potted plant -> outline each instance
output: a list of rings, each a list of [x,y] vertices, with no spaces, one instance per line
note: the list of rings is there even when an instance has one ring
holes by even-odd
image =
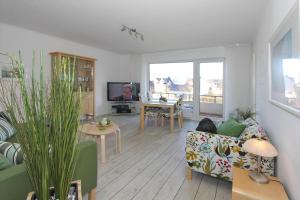
[[[78,139],[77,131],[79,123],[79,115],[80,99],[74,91],[74,69],[69,58],[57,59],[52,69],[52,80],[50,85],[45,79],[44,72],[44,55],[41,54],[40,65],[39,69],[35,68],[35,56],[33,56],[32,63],[32,71],[29,79],[25,74],[25,71],[20,52],[18,56],[8,56],[12,67],[17,71],[11,81],[1,81],[0,88],[1,95],[0,102],[2,106],[7,112],[16,130],[16,136],[25,157],[25,166],[34,190],[34,195],[36,199],[43,200],[48,200],[53,193],[49,189],[52,185],[55,189],[55,199],[68,200],[68,194],[75,167],[76,157],[76,146]],[[37,69],[39,72],[39,76],[34,75]]]
[[[75,80],[74,76],[75,72],[74,70],[75,60],[71,64],[70,58],[63,58],[55,60],[53,68],[49,102],[49,112],[50,130],[51,136],[50,141],[52,149],[50,164],[51,177],[53,182],[58,199],[67,199],[69,188],[69,184],[71,181],[75,170],[76,152],[76,145],[78,141],[78,129],[80,117],[80,96],[75,92],[76,90],[74,82]]]
[[[253,118],[255,116],[255,112],[252,111],[253,109],[249,107],[244,110],[240,109],[237,109],[237,112],[241,119],[242,118],[244,120],[246,120],[248,118]]]

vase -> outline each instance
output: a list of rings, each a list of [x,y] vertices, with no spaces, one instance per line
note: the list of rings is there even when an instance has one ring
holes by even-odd
[[[68,200],[82,200],[81,185],[81,181],[79,180],[75,180],[77,181],[73,181],[70,185],[70,188]],[[31,193],[28,193],[26,200],[39,200],[36,197],[34,192],[29,192]],[[50,192],[51,196],[49,200],[56,200],[55,195],[55,188],[51,187],[50,190]]]

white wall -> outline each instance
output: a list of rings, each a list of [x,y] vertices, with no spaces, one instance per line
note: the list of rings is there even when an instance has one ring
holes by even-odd
[[[119,65],[119,69],[118,74],[115,74],[116,81],[122,81],[141,82],[141,78],[142,66],[143,65],[142,60],[142,56],[140,55],[133,54],[131,55],[121,55],[120,58]]]
[[[11,53],[20,50],[22,51],[23,59],[27,69],[31,66],[32,51],[35,50],[37,54],[42,50],[46,55],[46,71],[48,78],[50,75],[50,57],[47,53],[54,51],[60,51],[90,57],[97,58],[96,64],[95,81],[96,88],[95,93],[96,99],[95,103],[96,107],[96,115],[105,114],[110,112],[110,104],[106,100],[106,81],[116,80],[121,77],[115,77],[115,74],[118,74],[119,70],[119,65],[120,55],[107,51],[91,47],[70,41],[55,37],[28,30],[5,24],[0,23],[0,49]],[[123,74],[119,74],[120,76]]]
[[[300,199],[300,158],[299,154],[300,138],[299,128],[300,118],[297,117],[275,106],[268,101],[268,41],[271,37],[271,36],[296,2],[298,0],[271,0],[265,10],[265,15],[262,20],[254,42],[254,49],[256,64],[255,62],[256,68],[256,93],[257,115],[258,119],[266,129],[272,141],[277,148],[279,152],[277,163],[277,174],[284,185],[288,193],[290,198],[296,200]]]
[[[223,115],[223,106],[222,104],[210,103],[201,103],[203,102],[200,103],[201,113],[206,113],[218,115]]]
[[[225,74],[225,110],[226,116],[238,107],[244,109],[248,107],[253,107],[254,102],[252,100],[252,83],[251,79],[252,55],[252,48],[249,46],[241,46],[237,47],[235,46],[225,47],[225,56],[226,60],[225,61],[226,65]]]
[[[96,58],[96,88],[95,92],[96,96],[96,115],[110,113],[110,103],[106,101],[106,81],[133,81],[140,82],[144,91],[146,87],[146,65],[149,63],[164,62],[187,61],[193,61],[199,59],[225,57],[226,68],[225,75],[225,118],[237,107],[242,107],[251,106],[250,79],[240,77],[249,77],[251,47],[247,46],[233,47],[215,47],[183,50],[162,52],[140,55],[121,55],[81,44],[63,39],[51,36],[9,25],[0,23],[0,49],[5,51],[12,52],[22,51],[23,56],[26,67],[31,65],[32,52],[34,49],[37,53],[42,50],[46,53],[46,72],[50,77],[50,57],[48,53],[54,51],[61,51]]]
[[[146,66],[148,63],[163,62],[186,61],[193,61],[199,59],[225,57],[226,66],[225,81],[225,94],[229,101],[225,101],[225,116],[227,117],[232,110],[238,107],[243,107],[251,105],[249,89],[250,85],[249,80],[241,79],[244,75],[248,77],[250,65],[250,46],[236,47],[215,47],[183,50],[162,52],[140,55],[121,55],[111,52],[55,37],[5,24],[0,23],[0,49],[5,51],[12,52],[22,51],[24,61],[28,70],[31,65],[32,52],[34,49],[37,53],[42,50],[46,53],[46,72],[50,77],[50,57],[48,53],[54,51],[61,51],[96,58],[96,88],[95,92],[96,98],[96,115],[110,113],[110,103],[106,101],[106,81],[132,81],[141,82],[141,87],[144,91],[146,87]]]
[[[229,114],[235,109],[239,107],[245,108],[253,105],[251,94],[251,75],[252,53],[252,49],[250,45],[244,45],[238,46],[232,45],[234,46],[222,47],[215,47],[194,49],[162,52],[147,54],[143,54],[143,71],[141,72],[142,76],[141,80],[146,80],[147,74],[146,66],[150,63],[166,62],[187,61],[193,61],[201,59],[218,58],[225,58],[225,112],[225,118],[228,118]]]

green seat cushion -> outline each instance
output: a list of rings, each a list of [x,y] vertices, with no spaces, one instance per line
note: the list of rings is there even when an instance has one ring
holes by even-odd
[[[246,125],[239,123],[233,119],[230,119],[226,121],[218,127],[217,132],[219,134],[234,137],[239,137],[242,132],[243,132],[246,127]]]
[[[0,154],[0,171],[10,167],[12,166],[12,164],[4,155]]]

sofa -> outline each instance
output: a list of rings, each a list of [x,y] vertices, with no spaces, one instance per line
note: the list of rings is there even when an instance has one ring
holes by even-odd
[[[77,144],[78,152],[78,160],[76,164],[75,172],[73,180],[81,180],[82,190],[83,195],[89,193],[89,199],[95,200],[95,196],[97,183],[97,144],[92,141],[85,141]],[[0,199],[7,200],[21,200],[26,199],[28,192],[33,191],[28,175],[23,164],[19,164],[6,169],[0,171]]]
[[[257,165],[256,158],[253,154],[248,153],[243,150],[243,145],[247,139],[254,138],[261,138],[266,140],[270,140],[263,129],[255,120],[249,118],[241,122],[246,125],[246,127],[239,137],[232,137],[223,135],[204,132],[194,131],[187,132],[186,137],[186,158],[188,165],[188,171],[187,175],[190,180],[191,178],[192,171],[200,172],[215,177],[231,181],[232,179],[232,174],[233,166],[249,170],[257,170]],[[274,159],[270,158],[262,158],[261,166],[262,172],[268,175],[274,175]]]

